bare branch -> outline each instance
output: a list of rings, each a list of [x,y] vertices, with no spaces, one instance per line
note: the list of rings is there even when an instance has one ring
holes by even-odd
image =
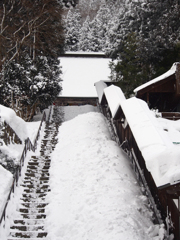
[[[18,29],[13,33],[14,37],[25,25],[26,23],[27,22],[23,23],[23,25],[18,28],[20,29]]]

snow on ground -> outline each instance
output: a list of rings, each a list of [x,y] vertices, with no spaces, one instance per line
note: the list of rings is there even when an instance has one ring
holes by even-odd
[[[97,94],[94,85],[94,83],[100,80],[107,80],[110,75],[110,69],[108,65],[110,60],[111,59],[105,58],[88,58],[84,57],[80,58],[76,57],[61,57],[60,60],[60,66],[62,66],[62,69],[63,73],[61,77],[63,81],[62,84],[63,89],[61,95],[62,96],[70,96],[75,97],[79,96],[84,97],[97,97]]]
[[[104,118],[100,113],[94,112],[78,115],[73,119],[63,123],[59,129],[58,142],[52,155],[52,159],[50,171],[50,184],[51,190],[47,196],[47,200],[50,204],[46,207],[47,219],[46,225],[48,232],[47,240],[86,240],[120,240],[118,239],[134,240],[163,239],[160,237],[155,238],[155,229],[158,234],[159,226],[155,226],[152,222],[152,214],[148,207],[147,199],[142,193],[126,156],[115,142],[111,140],[111,137]]]
[[[70,120],[79,115],[82,114],[90,112],[96,112],[98,111],[97,107],[90,105],[83,105],[81,106],[61,106],[57,107],[59,108],[59,113],[61,116],[61,118],[63,122],[66,121]]]

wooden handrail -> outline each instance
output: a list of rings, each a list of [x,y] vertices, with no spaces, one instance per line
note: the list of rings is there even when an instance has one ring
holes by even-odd
[[[11,196],[12,192],[14,193],[15,188],[18,184],[19,177],[21,176],[21,172],[22,168],[24,165],[24,161],[28,150],[30,151],[31,149],[34,153],[37,147],[37,142],[40,135],[41,128],[44,121],[46,121],[46,114],[44,110],[43,115],[41,121],[36,137],[34,141],[34,145],[28,137],[25,141],[25,145],[23,150],[22,153],[20,160],[20,164],[18,168],[16,170],[13,176],[13,183],[12,183],[8,197],[2,213],[2,216],[0,218],[0,226],[4,218],[5,221],[6,216],[6,212],[7,206]],[[48,120],[49,118],[51,113],[49,113],[49,115]]]

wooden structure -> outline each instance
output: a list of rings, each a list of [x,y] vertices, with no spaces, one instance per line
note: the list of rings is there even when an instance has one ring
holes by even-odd
[[[91,105],[96,106],[97,104],[97,97],[57,97],[54,103],[55,105],[60,106],[65,106],[80,105],[78,106],[83,105]]]
[[[156,223],[160,223],[160,220],[156,206],[161,214],[162,219],[167,228],[168,232],[174,234],[174,240],[180,240],[180,179],[173,184],[167,183],[164,185],[157,186],[156,182],[153,175],[147,168],[146,164],[146,160],[140,147],[138,142],[139,140],[133,128],[133,123],[134,119],[129,122],[129,117],[127,117],[129,108],[126,112],[126,105],[127,101],[133,101],[133,99],[124,100],[121,96],[119,99],[118,104],[115,102],[116,108],[112,109],[109,97],[106,93],[108,87],[102,86],[102,89],[104,93],[103,96],[101,95],[99,99],[99,103],[103,113],[106,117],[110,116],[110,120],[112,124],[115,131],[116,137],[118,138],[118,142],[122,148],[128,155],[132,161],[134,168],[137,173],[139,181],[147,188],[148,196],[151,201],[149,202],[154,206],[155,220]],[[144,133],[143,141],[149,141],[148,136]],[[135,102],[142,101],[134,97]],[[134,105],[136,110],[138,108],[138,104]],[[100,92],[99,90],[96,92]],[[114,95],[112,92],[112,96]],[[116,111],[113,110],[116,109]],[[171,159],[168,160],[171,161]]]
[[[70,51],[72,52],[65,52],[63,55],[62,53],[60,57],[77,57],[84,58],[82,57],[91,58],[107,58],[107,57],[104,52],[82,52],[84,51],[80,52],[74,52]]]
[[[170,70],[162,75],[138,87],[134,90],[136,97],[141,99],[147,102],[150,108],[157,109],[161,112],[179,112],[180,110],[180,63],[178,62],[179,63],[174,63]]]

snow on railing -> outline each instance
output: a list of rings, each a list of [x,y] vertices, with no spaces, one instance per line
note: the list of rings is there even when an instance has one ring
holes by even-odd
[[[37,147],[37,142],[39,138],[42,125],[45,120],[46,122],[46,114],[44,110],[43,114],[39,128],[35,139],[35,140],[33,145],[31,141],[28,137],[25,141],[25,145],[20,159],[20,164],[17,169],[15,173],[14,173],[12,186],[11,186],[9,194],[1,217],[0,218],[0,226],[2,222],[6,217],[6,211],[8,203],[11,197],[11,194],[14,193],[15,187],[17,186],[20,175],[21,177],[21,172],[22,168],[24,165],[24,161],[28,150],[31,151],[31,149],[34,153]],[[51,111],[50,110],[49,114],[50,116],[51,112]],[[49,115],[48,117],[49,120]]]
[[[162,221],[161,216],[159,210],[158,210],[153,197],[150,191],[143,172],[140,167],[136,156],[133,148],[130,148],[127,140],[123,141],[120,145],[119,139],[118,137],[112,120],[110,114],[109,106],[107,105],[103,113],[105,116],[108,122],[108,126],[110,130],[111,134],[112,140],[115,140],[117,143],[132,161],[132,165],[137,177],[138,181],[141,182],[145,190],[147,196],[149,200],[150,206],[154,214],[155,222],[159,224],[162,224]],[[101,108],[101,105],[100,106]]]
[[[134,170],[138,179],[142,184],[143,185],[146,192],[146,194],[150,202],[150,206],[154,214],[155,220],[156,223],[161,224],[162,224],[162,221],[161,216],[159,210],[158,210],[155,202],[148,185],[146,180],[144,176],[143,170],[141,169],[139,165],[138,160],[135,153],[133,147],[130,151],[131,155],[130,156]]]

